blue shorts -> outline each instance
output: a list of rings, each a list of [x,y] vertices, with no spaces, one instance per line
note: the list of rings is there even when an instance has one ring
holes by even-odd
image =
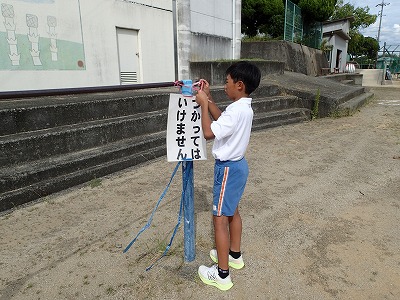
[[[233,216],[238,205],[245,188],[249,171],[247,162],[245,158],[238,161],[222,161],[216,159],[214,169],[213,205],[213,216]]]

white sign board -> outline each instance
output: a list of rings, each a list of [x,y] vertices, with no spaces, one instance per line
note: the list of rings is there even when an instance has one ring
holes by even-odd
[[[169,105],[167,128],[167,157],[168,161],[201,160],[206,160],[206,141],[203,135],[201,124],[201,113],[200,106],[195,101],[195,96],[185,96],[181,94],[170,94]]]

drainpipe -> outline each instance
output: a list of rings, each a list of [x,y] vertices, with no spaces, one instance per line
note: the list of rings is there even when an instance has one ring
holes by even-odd
[[[177,13],[176,0],[172,0],[172,4],[173,24],[173,30],[174,50],[174,58],[175,76],[175,80],[178,80],[179,76],[178,71],[178,49],[177,30]]]
[[[179,64],[178,74],[179,74],[178,78],[190,78],[190,66],[189,59],[190,61],[191,39],[191,29],[190,6],[190,0],[182,0],[177,2],[177,18],[178,52],[178,58]]]
[[[235,59],[236,34],[236,0],[232,0],[232,59]]]

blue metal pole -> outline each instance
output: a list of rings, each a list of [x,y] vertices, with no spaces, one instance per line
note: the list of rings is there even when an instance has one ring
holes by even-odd
[[[184,258],[185,262],[192,262],[195,258],[195,238],[194,197],[194,176],[193,161],[182,161],[182,174],[184,194],[184,201],[183,205],[184,209]],[[192,80],[183,80],[182,94],[186,96],[193,96],[192,85]]]
[[[193,168],[193,161],[185,161],[182,163],[183,185],[184,190],[185,188],[184,201],[184,254],[185,262],[192,262],[195,258],[195,234],[194,211],[194,191]]]

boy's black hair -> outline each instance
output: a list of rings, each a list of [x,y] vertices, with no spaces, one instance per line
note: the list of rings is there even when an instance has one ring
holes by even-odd
[[[245,92],[249,95],[259,86],[261,78],[261,72],[259,68],[253,64],[246,61],[240,61],[231,65],[225,72],[225,76],[229,75],[235,83],[239,81],[243,82],[245,86]]]

